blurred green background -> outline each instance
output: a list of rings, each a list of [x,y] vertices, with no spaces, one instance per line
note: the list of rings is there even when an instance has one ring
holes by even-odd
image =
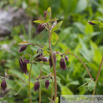
[[[47,10],[48,7],[51,7],[52,11],[52,18],[58,18],[58,22],[62,20],[63,22],[62,26],[61,27],[57,32],[58,36],[59,34],[59,39],[56,45],[51,47],[56,51],[61,51],[61,54],[62,53],[66,52],[64,51],[69,48],[71,52],[78,56],[85,64],[88,68],[95,81],[101,60],[103,52],[103,29],[98,27],[97,25],[91,26],[93,25],[88,24],[88,21],[95,20],[103,21],[103,0],[1,0],[0,3],[0,9],[5,9],[6,11],[9,7],[13,7],[16,9],[23,8],[25,11],[29,19],[27,23],[28,23],[28,28],[27,32],[25,29],[25,25],[22,25],[22,24],[12,28],[11,38],[5,37],[5,39],[1,41],[0,42],[0,75],[4,77],[4,73],[5,69],[7,69],[9,74],[15,74],[19,76],[23,79],[27,79],[28,77],[24,75],[21,71],[18,60],[20,56],[21,56],[25,53],[28,53],[32,55],[36,53],[38,47],[30,46],[23,53],[19,54],[18,52],[19,48],[18,43],[25,40],[31,43],[35,43],[40,44],[43,46],[48,45],[48,32],[45,30],[41,33],[38,36],[35,32],[38,25],[33,23],[34,20],[38,19],[42,16],[44,16],[44,10]],[[92,93],[93,92],[88,89],[88,84],[78,89],[78,87],[79,87],[88,81],[90,77],[87,73],[87,72],[79,60],[71,55],[68,54],[69,60],[69,62],[66,62],[68,70],[63,71],[63,70],[59,71],[60,67],[59,64],[60,58],[57,58],[56,67],[57,74],[58,78],[58,90],[57,94],[59,98],[61,94],[63,95],[78,94],[78,95],[89,94],[91,95]],[[7,89],[5,93],[0,89],[0,97],[1,101],[7,101],[7,103],[29,103],[29,95],[28,86],[21,88],[23,84],[22,81],[15,77],[10,76],[6,81],[7,81],[8,88]],[[51,95],[51,82],[48,89],[49,90],[45,89],[43,82],[42,85],[42,94],[41,99],[42,97],[42,103],[49,103],[48,97],[52,96]],[[98,95],[102,95],[103,93],[103,69],[102,67],[101,72],[98,81],[96,90],[96,94]],[[36,65],[33,65],[32,73],[32,77],[37,77],[39,74],[41,68],[39,64],[34,64]],[[34,92],[33,88],[31,89],[32,93],[32,97],[33,103],[38,103],[39,96],[38,92]],[[52,69],[50,69],[49,65],[45,63],[42,69],[43,69],[45,75],[48,75],[49,72],[52,72]],[[8,48],[4,48],[2,47],[6,44]],[[0,79],[0,83],[2,81],[1,77]],[[17,94],[18,90],[20,90],[19,93],[18,92]],[[49,58],[48,55],[47,58]]]

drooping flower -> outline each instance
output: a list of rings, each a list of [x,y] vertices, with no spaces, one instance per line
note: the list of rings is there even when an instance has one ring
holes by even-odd
[[[48,61],[47,58],[43,57],[42,56],[42,61],[47,62]]]
[[[50,76],[51,79],[54,79],[52,78],[54,77]]]
[[[36,33],[39,34],[41,32],[45,29],[46,23],[42,23],[44,24],[40,24],[38,25]]]
[[[94,25],[96,24],[91,22],[93,21],[91,21],[87,23],[90,23],[88,24]]]
[[[47,80],[46,79],[45,84],[46,89],[48,89],[50,81],[49,83],[49,80]]]
[[[55,66],[56,64],[56,53],[57,52],[53,51],[53,57]],[[52,61],[51,54],[49,58],[50,68],[53,66]]]
[[[4,92],[7,86],[6,81],[4,79],[1,84],[1,88],[2,88]]]
[[[65,70],[66,68],[66,63],[64,59],[62,58],[61,57],[60,64],[60,71],[61,69]]]
[[[68,56],[65,56],[65,60],[68,61]]]
[[[19,49],[19,53],[20,53],[26,49],[27,47],[27,45],[25,45],[21,46],[21,48]]]
[[[42,49],[38,49],[37,52],[38,53],[41,53],[39,54],[36,56],[36,57],[38,61],[42,61],[41,57],[44,55],[42,53],[39,52],[42,52]]]
[[[22,70],[22,73],[23,71],[26,75],[27,73],[27,63],[29,63],[29,60],[24,59],[24,62],[23,60],[20,56],[19,61],[19,63]]]
[[[42,79],[45,79],[44,75],[43,77],[42,75]]]
[[[40,85],[39,81],[37,81],[34,86],[34,91],[40,90],[39,89]]]

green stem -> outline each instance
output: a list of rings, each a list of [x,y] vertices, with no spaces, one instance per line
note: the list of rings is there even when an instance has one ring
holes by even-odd
[[[51,100],[53,100],[53,78],[52,80],[52,85],[51,96]]]
[[[71,53],[67,53],[72,55],[75,56],[78,60],[79,58],[79,60],[83,65],[87,71],[92,81],[93,79],[88,69],[81,59],[75,55]]]
[[[50,40],[51,33],[50,28],[48,23],[47,26],[48,24],[49,34],[49,47],[50,51],[51,55],[50,53],[51,57],[53,66],[54,77],[55,87],[55,91],[54,102],[57,96],[57,85],[56,74],[56,70],[54,60],[52,51],[51,44],[51,38]]]
[[[41,89],[39,89],[39,103],[41,103]],[[40,70],[40,78],[41,78],[42,72],[42,70]],[[41,80],[41,79],[40,79],[40,80]]]
[[[103,61],[103,55],[102,57],[101,64],[100,65],[97,76],[95,82],[95,87],[93,91],[93,93],[92,102],[90,103],[93,103],[93,100],[95,93],[97,83],[100,73]]]
[[[31,75],[32,63],[30,67],[29,78],[29,93],[30,103],[32,103],[31,95],[30,86],[30,77]]]
[[[39,90],[39,103],[41,103],[41,90]]]
[[[14,76],[20,79],[25,83],[27,83],[25,81],[18,76],[13,74],[8,74],[8,76]]]
[[[28,44],[28,45],[32,45],[37,46],[43,48],[43,46],[37,44],[29,43]]]

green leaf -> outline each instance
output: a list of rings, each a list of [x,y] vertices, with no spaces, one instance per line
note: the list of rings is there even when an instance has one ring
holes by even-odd
[[[77,13],[81,12],[86,9],[87,5],[87,0],[79,0],[79,3],[78,1],[77,5],[75,9],[75,13]]]
[[[47,21],[43,20],[36,20],[32,22],[36,23],[47,23]]]
[[[93,31],[93,26],[88,23],[87,23],[85,28],[85,32],[86,34],[90,34],[93,33],[94,29]]]
[[[68,54],[69,53],[69,49],[66,49],[65,52],[65,54]]]
[[[48,98],[51,103],[53,102],[53,101],[49,96]]]
[[[76,7],[78,0],[60,0],[61,6],[65,14],[66,15],[70,15],[68,14],[73,13]]]
[[[27,83],[21,86],[21,87],[15,95],[17,95],[23,88],[27,86]]]
[[[42,50],[47,50],[49,46],[50,45],[45,45]]]
[[[61,78],[60,78],[57,76],[56,75],[57,81],[58,82],[60,82]]]
[[[58,29],[59,29],[63,22],[64,21],[61,21],[53,27],[51,31],[52,31],[52,32],[57,30]]]
[[[99,50],[95,50],[94,53],[94,55],[93,60],[98,64],[100,64],[101,63],[102,55],[100,51]]]
[[[57,18],[53,19],[50,19],[50,23],[51,22],[58,20]]]
[[[47,10],[46,19],[47,23],[51,18],[51,10],[50,6]]]
[[[31,81],[30,84],[30,89],[32,89],[34,85]]]
[[[71,85],[79,85],[79,81],[73,81],[66,84],[67,87]]]
[[[91,78],[85,78],[86,83],[87,82],[90,82],[91,80]]]
[[[98,25],[99,26],[101,27],[99,28],[103,27],[103,23],[99,21],[94,20],[92,21],[91,22]]]
[[[61,95],[73,95],[72,91],[68,88],[64,86],[62,88]]]
[[[30,63],[33,61],[36,56],[43,52],[44,51],[42,51],[38,53],[33,55],[30,59]]]
[[[58,39],[59,39],[58,35],[54,32],[52,32],[51,35],[51,39],[52,45],[55,45],[56,44]]]
[[[88,77],[88,81],[77,88],[78,89],[82,88],[88,84],[91,80],[91,78],[89,79]]]
[[[73,24],[73,28],[75,31],[75,29],[79,31],[80,33],[85,34],[84,30],[85,28],[85,27],[82,23],[78,22],[74,22]]]
[[[89,91],[92,91],[95,87],[95,83],[96,82],[93,81],[89,82],[88,87]]]
[[[90,51],[89,51],[81,38],[79,38],[81,45],[82,45],[82,49],[80,49],[80,52],[86,60],[90,62],[93,55],[94,54]]]
[[[54,103],[58,103],[59,102],[59,98],[57,96]]]
[[[21,45],[26,45],[30,44],[26,41],[24,41],[19,43],[17,44],[23,46]]]

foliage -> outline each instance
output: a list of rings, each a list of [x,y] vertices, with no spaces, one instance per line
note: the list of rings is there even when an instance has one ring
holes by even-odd
[[[60,20],[64,21],[63,24],[59,30],[57,30],[58,36],[59,34],[59,40],[55,39],[55,36],[51,37],[53,38],[52,42],[53,44],[57,43],[58,44],[52,46],[53,50],[60,51],[63,53],[67,50],[69,49],[69,52],[71,52],[79,57],[85,63],[94,79],[95,81],[103,53],[102,38],[103,40],[103,30],[96,25],[89,25],[88,22],[92,20],[103,21],[102,15],[103,13],[103,1],[101,0],[96,1],[84,0],[51,0],[22,0],[24,1],[18,0],[9,0],[7,1],[3,0],[1,4],[0,5],[1,8],[5,6],[5,4],[7,9],[9,6],[13,6],[17,8],[21,7],[25,9],[29,16],[30,16],[34,19],[38,19],[38,15],[43,15],[44,10],[45,10],[49,7],[51,7],[52,11],[52,17],[56,17]],[[46,47],[46,50],[49,46],[48,45],[47,37],[48,39],[47,32],[48,31],[44,31],[38,35],[34,35],[36,29],[36,25],[34,26],[30,26],[29,24],[29,29],[33,32],[26,33],[23,25],[19,25],[19,26],[13,28],[12,33],[12,40],[7,39],[6,37],[4,41],[0,41],[0,74],[2,77],[4,74],[4,70],[7,69],[9,74],[15,74],[25,80],[28,78],[28,77],[21,73],[21,71],[18,60],[19,58],[23,53],[20,54],[18,53],[19,47],[18,48],[18,43],[25,40],[32,43],[36,43]],[[59,66],[60,57],[58,55],[57,62],[57,70],[56,68],[58,79],[58,96],[62,94],[70,95],[71,94],[92,94],[91,89],[95,88],[94,87],[94,83],[89,82],[89,84],[88,84],[86,79],[89,79],[87,72],[79,60],[73,56],[69,54],[67,54],[69,58],[69,64],[67,61],[67,66],[68,70],[64,71],[63,70],[59,71],[60,67]],[[28,103],[29,100],[28,97],[29,94],[28,89],[22,82],[22,81],[15,77],[11,76],[10,77],[7,81],[8,87],[10,89],[1,101],[6,100],[9,102],[14,103],[18,99],[17,103]],[[41,89],[42,93],[42,102],[44,103],[48,103],[49,101],[50,100],[44,97],[50,97],[50,91],[52,87],[50,83],[48,90],[47,90],[43,88]],[[97,94],[101,95],[103,93],[102,86],[103,80],[102,78],[103,72],[102,68],[101,71],[98,82],[97,86],[96,93]],[[37,65],[33,65],[32,74],[33,77],[38,77],[40,68],[40,64],[35,64]],[[32,55],[36,54],[38,47],[33,46],[29,46],[29,47],[24,53],[27,53]],[[32,98],[33,102],[38,103],[38,92],[34,92],[33,88],[31,89],[32,93]],[[42,69],[45,73],[53,72],[50,68],[50,67],[45,64]],[[9,49],[5,48],[3,50],[3,48],[5,44],[9,47]],[[42,82],[42,87],[44,87],[44,85]],[[57,35],[54,33],[53,31],[53,35]],[[46,51],[45,54],[49,54]],[[26,54],[26,58],[30,58],[27,56]],[[0,84],[2,80],[0,78]],[[1,94],[3,95],[3,91],[2,93]],[[22,35],[23,37],[20,36]]]

